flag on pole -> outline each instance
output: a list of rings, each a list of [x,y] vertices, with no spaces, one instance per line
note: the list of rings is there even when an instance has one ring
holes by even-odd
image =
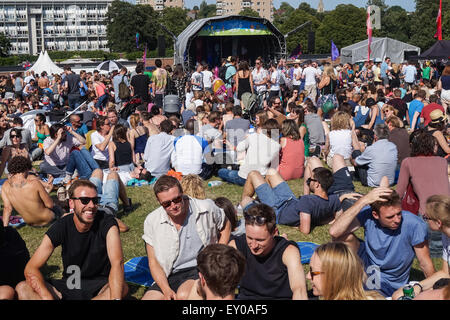
[[[136,41],[136,48],[139,48],[139,33],[136,33],[135,39]]]
[[[334,43],[332,39],[331,42],[331,57],[332,61],[334,61],[340,56],[339,51],[335,44]]]
[[[437,31],[435,35],[434,34],[435,39],[437,36],[438,40],[442,40],[442,0],[440,0],[440,5],[437,18],[436,21],[437,27]]]
[[[368,44],[368,59],[366,60],[370,61],[371,50],[372,36],[372,27],[370,11],[371,11],[371,7],[369,6],[368,5],[367,12],[367,23],[366,21],[367,26]]]
[[[147,47],[147,45],[145,45],[145,48],[143,56],[144,68],[146,64]]]

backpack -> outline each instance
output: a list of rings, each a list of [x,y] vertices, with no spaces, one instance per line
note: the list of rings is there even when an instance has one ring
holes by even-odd
[[[224,82],[224,83],[228,84],[230,83],[229,78],[227,81],[226,77],[226,73],[228,69],[231,65],[227,65],[229,66],[224,66],[220,67],[219,72],[219,78],[221,78]]]
[[[124,76],[122,76],[122,79],[120,83],[119,84],[119,90],[118,95],[121,100],[124,100],[129,98],[130,96],[130,90],[126,84],[125,84],[124,80]]]

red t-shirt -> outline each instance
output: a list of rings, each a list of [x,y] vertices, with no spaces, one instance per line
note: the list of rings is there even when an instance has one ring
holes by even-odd
[[[442,110],[443,113],[445,113],[444,107],[436,103],[430,103],[422,109],[422,112],[420,117],[424,118],[424,125],[426,126],[431,122],[430,113],[435,110],[438,109]]]

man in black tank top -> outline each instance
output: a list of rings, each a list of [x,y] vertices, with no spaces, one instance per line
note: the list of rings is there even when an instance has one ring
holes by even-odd
[[[305,274],[302,267],[299,250],[297,244],[282,237],[276,236],[277,232],[275,212],[271,207],[264,204],[258,204],[253,206],[244,213],[245,221],[246,233],[232,241],[228,244],[235,248],[243,254],[246,259],[246,265],[244,274],[240,282],[239,293],[237,299],[246,300],[286,300],[290,299],[301,300],[306,300],[307,298]]]

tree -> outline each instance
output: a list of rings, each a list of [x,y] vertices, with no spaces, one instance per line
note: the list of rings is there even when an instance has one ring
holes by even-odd
[[[9,39],[4,33],[0,33],[0,57],[7,57],[9,54],[9,52],[11,49],[12,48],[11,43]]]
[[[174,7],[165,7],[159,14],[158,19],[159,23],[163,25],[177,37],[193,20],[187,16],[187,10],[182,8]],[[158,33],[165,36],[166,47],[170,47],[173,46],[173,38],[163,30],[161,28]]]
[[[274,26],[278,28],[278,30],[281,26],[289,17],[295,10],[290,4],[286,2],[282,2],[278,10],[275,10],[274,13],[273,18],[274,18],[273,22]]]
[[[395,39],[404,42],[409,42],[411,35],[411,27],[412,21],[406,10],[399,6],[390,7],[385,11],[384,16],[381,21],[381,30],[374,30],[374,36],[379,37],[387,37]]]
[[[416,0],[416,11],[411,16],[411,34],[410,43],[419,47],[424,51],[433,45],[437,40],[434,36],[437,30],[436,25],[436,20],[439,8],[439,1],[425,0]],[[450,15],[447,13],[450,12],[450,0],[442,0],[442,21],[443,39],[450,39]]]
[[[121,52],[129,52],[136,51],[136,44],[135,39],[136,33],[139,33],[139,42],[142,47],[145,43],[150,51],[157,47],[157,33],[160,28],[156,22],[157,20],[157,14],[150,5],[133,5],[129,3],[115,0],[108,9],[106,21],[107,21],[107,34],[108,46],[112,51]]]
[[[244,8],[240,13],[239,11],[239,15],[242,16],[256,17],[260,17],[259,13],[256,11],[250,8]]]
[[[310,14],[300,9],[295,9],[292,13],[284,23],[280,26],[279,30],[284,34],[285,34],[308,21],[312,22],[311,26],[308,26],[288,36],[287,41],[287,50],[288,54],[292,52],[299,44],[302,44],[302,48],[306,48],[308,31],[311,29],[313,30],[317,29],[320,25],[320,21],[316,18]]]
[[[316,33],[316,51],[323,53],[331,53],[330,44],[332,39],[339,49],[363,40],[367,38],[366,31],[366,20],[367,16],[365,8],[358,8],[353,5],[338,5],[334,10],[329,12],[324,18]]]
[[[208,5],[205,0],[203,0],[201,4],[200,5],[197,17],[198,19],[212,17],[216,15],[216,6],[217,5],[213,4]]]
[[[302,2],[301,4],[300,2],[298,9],[304,11],[309,14],[315,16],[317,14],[317,10],[311,7],[310,4],[306,3],[307,2]]]

